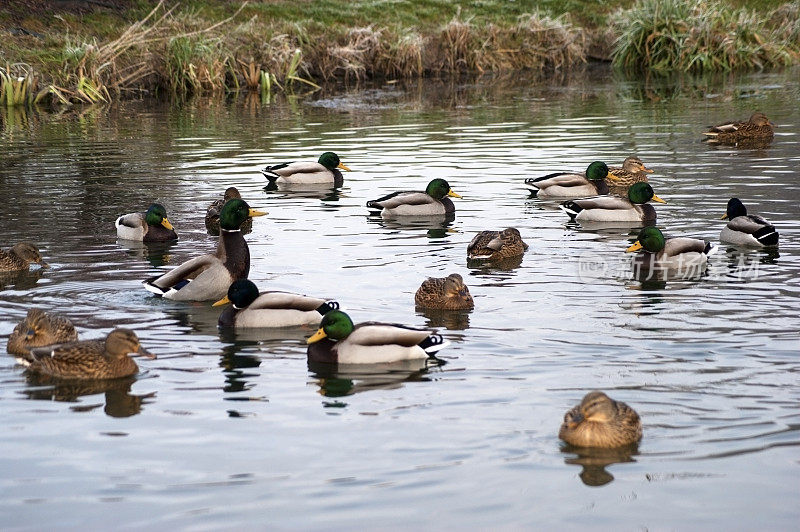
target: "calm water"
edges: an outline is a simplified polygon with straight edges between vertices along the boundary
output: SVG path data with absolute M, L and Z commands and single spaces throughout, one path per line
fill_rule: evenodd
M 669 83 L 626 81 L 602 71 L 542 85 L 504 79 L 462 84 L 442 82 L 350 90 L 274 103 L 197 101 L 180 106 L 139 102 L 48 115 L 5 113 L 0 167 L 2 248 L 24 239 L 38 243 L 51 269 L 2 280 L 0 334 L 6 337 L 31 306 L 60 312 L 75 322 L 83 339 L 103 336 L 116 324 L 134 328 L 158 360 L 139 360 L 142 373 L 130 382 L 79 387 L 28 381 L 11 357 L 0 357 L 0 525 L 4 528 L 101 528 L 122 523 L 133 528 L 335 528 L 463 527 L 637 529 L 792 529 L 800 517 L 800 281 L 800 85 L 797 72 Z M 334 374 L 307 367 L 304 340 L 310 330 L 222 335 L 216 330 L 217 308 L 154 299 L 140 286 L 141 280 L 216 246 L 202 225 L 205 207 L 229 185 L 237 185 L 251 205 L 270 211 L 247 237 L 252 255 L 251 278 L 261 287 L 338 298 L 356 321 L 375 319 L 437 328 L 451 341 L 442 368 L 371 368 Z M 655 171 L 650 182 L 669 204 L 656 206 L 662 230 L 717 240 L 727 199 L 734 195 L 775 224 L 782 235 L 778 252 L 721 247 L 702 279 L 640 282 L 628 276 L 623 251 L 633 240 L 628 229 L 589 228 L 568 222 L 555 203 L 529 199 L 521 181 L 560 169 L 581 169 L 597 158 L 616 165 L 635 152 Z M 636 454 L 565 452 L 556 436 L 563 414 L 588 391 L 599 388 L 638 409 L 646 434 Z M 401 225 L 368 218 L 364 202 L 396 189 L 422 189 L 432 177 L 445 177 L 462 196 L 450 224 Z M 310 158 L 333 149 L 351 169 L 340 191 L 267 190 L 257 169 L 266 162 Z M 702 126 L 748 115 L 762 109 L 779 125 L 773 145 L 760 151 L 710 147 L 700 142 Z M 143 209 L 156 198 L 165 204 L 181 239 L 173 245 L 151 249 L 116 241 L 113 222 L 119 214 Z M 516 268 L 467 268 L 465 249 L 476 230 L 518 227 L 531 248 Z M 423 278 L 461 272 L 475 299 L 476 309 L 468 314 L 427 315 L 414 311 L 413 295 Z

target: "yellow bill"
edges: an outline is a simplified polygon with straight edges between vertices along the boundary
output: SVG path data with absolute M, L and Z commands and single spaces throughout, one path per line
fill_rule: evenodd
M 255 209 L 250 208 L 248 212 L 248 216 L 251 217 L 257 217 L 265 215 L 269 213 L 263 211 L 259 211 Z
M 213 307 L 220 306 L 227 304 L 231 302 L 227 296 L 226 294 L 226 296 L 212 304 Z
M 451 189 L 450 188 L 446 196 L 458 198 L 462 198 L 463 199 L 460 195 L 456 193 Z
M 643 249 L 643 247 L 639 241 L 637 240 L 635 243 L 626 249 L 626 252 L 634 252 Z
M 728 214 L 726 213 L 722 215 L 720 219 L 722 219 L 723 220 L 728 218 Z
M 164 217 L 161 222 L 161 225 L 164 227 L 169 230 L 173 230 L 173 226 L 166 217 Z
M 652 201 L 658 202 L 664 204 L 668 203 L 667 202 L 656 195 L 654 194 L 652 198 Z
M 322 328 L 321 327 L 316 333 L 309 338 L 307 340 L 307 344 L 311 344 L 319 341 L 328 336 Z
M 351 171 L 351 169 L 347 167 L 347 166 L 340 162 L 337 166 L 337 168 L 348 171 Z

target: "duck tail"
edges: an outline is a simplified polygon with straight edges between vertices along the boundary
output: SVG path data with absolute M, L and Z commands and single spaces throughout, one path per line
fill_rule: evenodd
M 341 307 L 338 302 L 333 300 L 325 302 L 316 309 L 319 314 L 324 316 L 327 313 L 333 310 L 337 310 Z
M 778 245 L 779 235 L 774 226 L 768 225 L 753 233 L 753 237 L 764 246 L 773 246 Z
M 575 220 L 577 215 L 584 209 L 574 201 L 568 201 L 559 205 L 559 208 L 565 212 L 572 220 Z
M 714 245 L 711 242 L 707 241 L 705 243 L 705 248 L 703 253 L 708 257 L 716 253 L 719 249 L 719 247 Z
M 270 170 L 270 166 L 263 169 L 259 171 L 270 183 L 274 183 L 280 176 Z
M 432 334 L 426 338 L 418 344 L 429 356 L 433 356 L 440 350 L 448 346 L 451 343 L 438 334 Z
M 147 279 L 142 282 L 143 285 L 146 290 L 160 297 L 164 295 L 167 291 L 154 284 L 154 281 L 158 279 L 161 276 L 154 276 Z

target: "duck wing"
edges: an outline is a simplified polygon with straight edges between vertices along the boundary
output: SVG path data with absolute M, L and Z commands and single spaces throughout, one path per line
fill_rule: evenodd
M 525 180 L 526 184 L 534 186 L 541 189 L 553 186 L 561 186 L 566 187 L 587 185 L 589 182 L 584 174 L 571 172 L 559 172 L 536 178 L 530 178 Z
M 596 196 L 596 197 L 577 199 L 571 202 L 578 205 L 584 210 L 593 209 L 616 210 L 630 210 L 634 205 L 629 201 L 627 199 L 616 196 Z
M 247 310 L 272 309 L 288 309 L 302 311 L 306 312 L 316 310 L 322 305 L 331 300 L 327 300 L 286 292 L 273 291 L 271 292 L 262 292 L 247 308 Z
M 425 192 L 413 191 L 402 191 L 395 192 L 377 199 L 367 202 L 367 207 L 377 209 L 393 209 L 403 205 L 423 205 L 436 203 L 436 200 Z
M 727 227 L 732 230 L 749 234 L 753 234 L 767 227 L 773 227 L 765 219 L 757 215 L 747 215 L 743 216 L 739 216 L 732 219 L 728 222 Z
M 365 322 L 356 326 L 353 331 L 346 339 L 348 343 L 356 344 L 364 346 L 375 346 L 391 344 L 400 345 L 406 347 L 412 347 L 418 345 L 431 335 L 431 331 L 413 328 L 397 324 L 390 324 L 375 322 Z
M 160 295 L 172 288 L 180 288 L 178 285 L 194 280 L 207 270 L 213 267 L 221 266 L 224 268 L 222 261 L 215 255 L 211 254 L 207 254 L 189 260 L 165 274 L 148 279 L 144 283 L 146 289 Z
M 675 257 L 685 253 L 693 253 L 708 254 L 711 247 L 710 243 L 703 240 L 685 237 L 680 237 L 676 238 L 671 238 L 666 240 L 664 249 L 662 251 L 666 256 Z

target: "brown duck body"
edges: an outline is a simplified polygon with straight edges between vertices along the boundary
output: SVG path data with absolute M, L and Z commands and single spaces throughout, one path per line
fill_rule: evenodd
M 752 141 L 770 142 L 774 135 L 774 125 L 762 112 L 756 112 L 751 115 L 748 121 L 742 122 L 732 121 L 710 127 L 708 131 L 704 133 L 709 143 L 737 144 L 741 142 Z
M 77 341 L 78 335 L 72 323 L 67 319 L 56 315 L 48 314 L 39 309 L 30 309 L 27 314 L 26 318 L 15 327 L 8 339 L 7 348 L 8 354 L 27 355 L 32 348 Z
M 559 438 L 573 446 L 582 447 L 615 448 L 633 444 L 639 441 L 642 436 L 642 429 L 639 416 L 633 409 L 623 402 L 614 401 L 601 391 L 592 391 L 585 396 L 580 404 L 566 413 L 559 432 Z
M 220 226 L 219 217 L 220 211 L 224 205 L 228 200 L 242 197 L 236 187 L 229 187 L 225 192 L 223 198 L 216 200 L 208 207 L 205 219 L 205 226 L 210 235 L 220 235 Z M 240 227 L 242 234 L 248 234 L 252 232 L 252 226 L 253 222 L 252 217 L 248 217 Z
M 628 187 L 637 182 L 648 182 L 647 174 L 654 171 L 645 166 L 641 159 L 635 156 L 629 156 L 623 162 L 622 167 L 614 167 L 610 168 L 606 181 L 609 188 L 609 193 L 620 195 L 626 195 Z
M 474 308 L 474 302 L 468 288 L 464 283 L 462 277 L 458 274 L 451 274 L 444 278 L 429 278 L 425 280 L 415 294 L 415 304 L 420 307 L 424 308 L 446 310 L 468 310 Z
M 37 247 L 31 243 L 21 242 L 6 251 L 0 249 L 0 271 L 14 271 L 27 270 L 31 263 L 37 263 L 45 267 L 47 266 L 42 257 Z
M 518 230 L 514 228 L 508 228 L 501 231 L 482 231 L 475 236 L 468 246 L 467 251 L 468 259 L 475 260 L 498 260 L 521 256 L 529 247 L 522 239 Z

